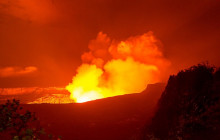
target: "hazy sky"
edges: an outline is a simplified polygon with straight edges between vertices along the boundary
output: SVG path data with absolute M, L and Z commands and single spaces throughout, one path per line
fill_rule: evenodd
M 175 73 L 179 70 L 201 62 L 208 61 L 216 66 L 220 66 L 220 1 L 216 0 L 132 0 L 37 0 L 0 0 L 0 87 L 15 87 L 38 86 L 63 86 L 68 84 L 75 73 L 75 69 L 79 66 L 81 62 L 80 57 L 83 52 L 88 50 L 88 45 L 89 41 L 96 38 L 97 34 L 101 31 L 110 37 L 117 40 L 122 40 L 132 36 L 140 35 L 151 30 L 154 34 L 163 44 L 165 57 L 171 61 L 171 66 L 168 73 Z

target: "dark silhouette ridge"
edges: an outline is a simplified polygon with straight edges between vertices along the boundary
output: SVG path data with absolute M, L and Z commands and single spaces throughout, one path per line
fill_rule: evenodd
M 56 137 L 60 135 L 63 139 L 86 140 L 131 140 L 138 139 L 144 125 L 150 121 L 154 113 L 157 102 L 161 95 L 161 94 L 165 87 L 165 84 L 151 84 L 153 85 L 148 85 L 147 89 L 141 93 L 112 97 L 83 103 L 63 104 L 24 104 L 23 107 L 33 112 L 36 112 L 36 116 L 38 116 L 42 126 L 48 133 L 52 133 Z
M 205 140 L 209 139 L 216 140 L 220 138 L 220 79 L 220 70 L 208 65 L 199 64 L 188 69 L 180 71 L 176 76 L 170 76 L 168 83 L 158 103 L 158 108 L 152 120 L 152 122 L 145 133 L 144 139 L 158 139 L 165 140 L 170 139 L 197 140 Z

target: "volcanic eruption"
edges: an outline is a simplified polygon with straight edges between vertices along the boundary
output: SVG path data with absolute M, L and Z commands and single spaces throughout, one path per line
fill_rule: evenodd
M 122 41 L 119 41 L 112 39 L 105 34 L 101 32 L 99 32 L 95 40 L 91 40 L 88 46 L 89 51 L 82 54 L 81 58 L 83 63 L 77 68 L 77 74 L 73 77 L 72 81 L 73 82 L 66 86 L 66 89 L 71 93 L 70 98 L 79 103 L 114 96 L 135 93 L 139 93 L 143 91 L 147 86 L 149 84 L 160 82 L 161 76 L 166 68 L 171 64 L 164 56 L 162 50 L 162 45 L 158 39 L 154 35 L 151 31 L 142 35 L 134 36 Z

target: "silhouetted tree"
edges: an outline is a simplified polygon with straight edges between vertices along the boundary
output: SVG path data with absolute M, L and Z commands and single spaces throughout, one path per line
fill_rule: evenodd
M 44 134 L 44 130 L 39 126 L 39 123 L 34 113 L 32 113 L 29 111 L 24 112 L 20 106 L 19 101 L 14 99 L 13 101 L 9 101 L 9 100 L 4 104 L 0 106 L 0 134 L 1 138 L 5 139 L 22 140 L 32 140 L 39 139 L 42 134 Z
M 171 139 L 175 140 L 176 139 L 180 140 L 203 139 L 220 139 L 220 100 L 220 69 L 217 70 L 213 67 L 207 65 L 199 64 L 188 69 L 181 71 L 175 76 L 170 76 L 168 83 L 165 90 L 162 95 L 158 103 L 158 108 L 156 113 L 152 120 L 152 123 L 148 129 L 146 134 L 145 139 L 163 139 L 161 140 Z

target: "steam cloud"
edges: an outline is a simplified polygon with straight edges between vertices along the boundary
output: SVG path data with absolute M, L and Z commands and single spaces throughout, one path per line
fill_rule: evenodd
M 89 52 L 84 53 L 81 58 L 82 58 L 83 64 L 79 67 L 77 71 L 77 75 L 73 78 L 73 82 L 65 88 L 71 92 L 71 98 L 78 102 L 83 102 L 96 99 L 131 93 L 138 93 L 142 91 L 146 88 L 148 84 L 153 83 L 159 82 L 161 73 L 170 65 L 170 62 L 163 56 L 161 43 L 155 38 L 152 32 L 149 32 L 139 36 L 131 37 L 124 41 L 119 42 L 115 40 L 111 40 L 107 35 L 100 32 L 95 40 L 90 41 L 89 46 Z

